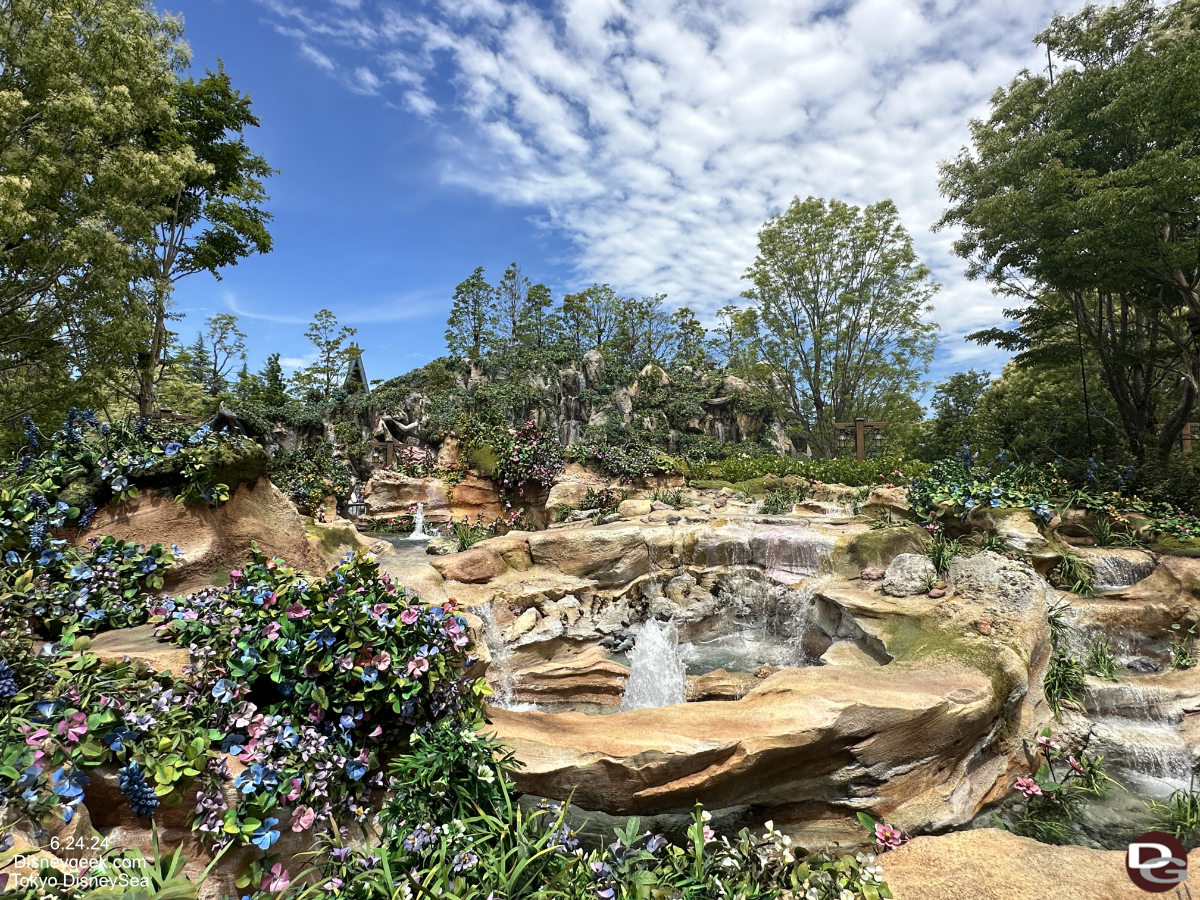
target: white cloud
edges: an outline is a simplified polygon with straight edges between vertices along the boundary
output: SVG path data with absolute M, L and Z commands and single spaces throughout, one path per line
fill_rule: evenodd
M 950 252 L 954 235 L 928 231 L 944 206 L 937 192 L 937 161 L 953 156 L 967 140 L 968 119 L 985 113 L 987 97 L 1025 65 L 1036 69 L 1040 57 L 1030 40 L 1054 11 L 1050 0 L 844 0 L 557 0 L 544 9 L 524 0 L 429 0 L 419 5 L 337 1 L 341 8 L 260 0 L 280 29 L 302 29 L 301 51 L 314 60 L 336 60 L 337 74 L 351 88 L 396 94 L 406 108 L 443 124 L 447 150 L 442 177 L 503 202 L 542 209 L 542 220 L 571 236 L 579 281 L 604 280 L 630 293 L 667 292 L 672 301 L 709 313 L 741 293 L 740 276 L 754 256 L 756 231 L 766 217 L 797 196 L 815 195 L 863 204 L 894 198 L 922 256 L 944 285 L 935 315 L 949 339 L 941 355 L 943 361 L 978 365 L 1001 358 L 956 339 L 968 331 L 997 321 L 1004 302 L 962 276 L 963 263 Z

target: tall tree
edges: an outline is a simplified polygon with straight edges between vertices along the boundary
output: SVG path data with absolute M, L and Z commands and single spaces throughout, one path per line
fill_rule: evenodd
M 0 416 L 11 421 L 29 413 L 50 415 L 55 407 L 93 402 L 128 359 L 134 345 L 143 337 L 144 310 L 137 245 L 150 237 L 154 216 L 146 211 L 194 165 L 192 151 L 182 146 L 152 146 L 141 137 L 172 126 L 172 94 L 178 70 L 187 63 L 178 20 L 157 17 L 143 0 L 7 0 L 0 5 L 0 228 Z
M 199 336 L 207 353 L 207 364 L 202 382 L 209 396 L 215 396 L 230 387 L 228 377 L 237 363 L 244 363 L 246 359 L 245 335 L 238 326 L 238 316 L 227 313 L 218 313 L 206 318 L 207 333 Z
M 783 402 L 809 443 L 827 456 L 835 452 L 834 422 L 860 416 L 887 417 L 889 412 L 908 415 L 932 359 L 937 327 L 922 318 L 933 310 L 929 302 L 939 286 L 918 259 L 893 203 L 888 199 L 862 209 L 842 202 L 811 198 L 794 200 L 787 210 L 769 219 L 758 234 L 758 255 L 744 276 L 753 286 L 743 294 L 754 303 L 764 332 L 760 350 L 780 383 Z
M 931 418 L 922 423 L 920 438 L 922 458 L 931 461 L 956 456 L 964 441 L 976 443 L 977 431 L 973 415 L 991 383 L 990 373 L 971 370 L 951 375 L 937 384 L 930 405 Z
M 252 112 L 250 96 L 235 89 L 220 62 L 216 73 L 208 69 L 203 79 L 180 81 L 172 91 L 176 114 L 174 126 L 147 135 L 148 144 L 155 147 L 190 149 L 195 161 L 169 192 L 163 194 L 156 210 L 158 220 L 147 249 L 151 296 L 149 337 L 138 353 L 137 403 L 144 416 L 153 409 L 156 377 L 166 345 L 166 330 L 173 284 L 185 277 L 205 270 L 219 279 L 222 270 L 253 254 L 269 252 L 273 243 L 266 225 L 272 216 L 262 207 L 267 199 L 262 181 L 273 173 L 263 156 L 253 153 L 244 139 L 245 130 L 260 123 Z
M 561 310 L 568 339 L 574 354 L 578 357 L 593 349 L 603 351 L 615 332 L 622 302 L 610 285 L 594 284 L 584 290 L 564 297 Z
M 352 352 L 346 341 L 356 334 L 356 329 L 346 326 L 340 326 L 335 315 L 330 310 L 322 309 L 316 314 L 305 335 L 315 347 L 316 359 L 312 364 L 296 372 L 293 379 L 297 389 L 300 393 L 320 402 L 328 401 L 335 390 L 343 386 Z
M 494 307 L 496 291 L 485 279 L 483 267 L 477 267 L 469 277 L 456 286 L 445 336 L 447 347 L 453 357 L 480 361 L 489 350 L 494 340 L 493 322 L 495 318 Z
M 1150 0 L 1131 0 L 1110 8 L 1088 6 L 1072 17 L 1057 16 L 1036 39 L 1059 64 L 1042 75 L 1024 72 L 993 98 L 990 118 L 972 123 L 972 146 L 942 166 L 941 189 L 951 204 L 939 223 L 964 229 L 955 250 L 969 261 L 969 274 L 988 279 L 996 288 L 1045 309 L 1032 318 L 1053 318 L 1062 298 L 1078 335 L 1100 359 L 1103 385 L 1115 403 L 1130 452 L 1142 459 L 1149 443 L 1161 458 L 1168 454 L 1195 405 L 1200 376 L 1200 144 L 1200 3 L 1190 0 L 1157 6 Z

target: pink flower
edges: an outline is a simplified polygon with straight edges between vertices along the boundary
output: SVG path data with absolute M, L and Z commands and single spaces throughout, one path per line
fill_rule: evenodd
M 1069 756 L 1068 762 L 1072 769 L 1081 774 L 1086 774 L 1086 771 L 1082 765 L 1077 761 L 1075 757 Z
M 65 737 L 66 742 L 77 743 L 88 731 L 85 713 L 77 712 L 72 714 L 65 720 L 59 722 L 57 728 L 58 734 Z
M 340 878 L 334 877 L 323 885 L 323 889 L 327 891 L 332 892 L 339 890 L 343 886 L 344 882 Z
M 302 786 L 300 779 L 296 778 L 290 779 L 291 789 L 287 795 L 286 798 L 288 802 L 292 802 L 297 799 L 301 792 Z
M 283 870 L 281 863 L 276 863 L 272 868 L 269 874 L 264 875 L 260 889 L 265 892 L 280 892 L 286 890 L 290 885 L 290 874 L 287 870 Z
M 1057 742 L 1053 741 L 1049 735 L 1039 735 L 1036 740 L 1036 743 L 1039 748 L 1046 750 L 1056 750 L 1060 748 L 1060 746 Z
M 384 651 L 373 658 L 372 663 L 380 672 L 386 671 L 391 666 L 392 660 L 391 655 L 386 651 Z
M 372 608 L 372 613 L 375 618 L 379 618 L 387 612 L 388 608 L 388 603 L 377 603 Z
M 1022 792 L 1026 797 L 1037 796 L 1042 796 L 1043 792 L 1041 788 L 1034 779 L 1027 777 L 1018 777 L 1015 784 L 1016 789 Z
M 702 831 L 704 844 L 707 844 L 715 841 L 716 837 L 714 830 L 708 825 L 704 825 Z
M 32 746 L 40 746 L 42 740 L 51 733 L 45 728 L 39 728 L 35 731 L 30 732 L 31 726 L 26 723 L 19 728 L 26 736 L 25 744 Z
M 310 615 L 311 611 L 302 607 L 299 603 L 294 603 L 287 608 L 287 615 L 289 619 L 301 619 Z
M 307 712 L 307 716 L 309 720 L 315 723 L 321 722 L 325 716 L 325 710 L 316 703 L 314 701 L 310 706 Z
M 407 668 L 408 675 L 411 677 L 418 677 L 427 672 L 429 668 L 429 664 L 427 659 L 423 657 L 417 657 L 409 661 Z
M 235 569 L 230 571 L 230 582 L 232 586 L 236 586 L 238 581 L 242 578 L 243 574 L 244 573 L 240 570 Z
M 263 637 L 269 640 L 273 640 L 279 636 L 281 625 L 277 622 L 270 622 L 264 630 Z
M 907 842 L 908 838 L 903 832 L 891 825 L 880 822 L 875 824 L 875 840 L 877 845 L 884 850 L 896 848 Z
M 400 620 L 407 625 L 411 625 L 415 623 L 420 616 L 420 610 L 415 607 L 409 607 L 401 613 Z
M 308 807 L 303 806 L 296 809 L 293 813 L 291 823 L 291 827 L 294 832 L 299 832 L 307 830 L 311 827 L 315 819 L 315 811 Z
M 354 663 L 352 655 L 348 654 L 338 659 L 338 666 L 340 670 L 344 672 L 348 671 L 354 667 Z

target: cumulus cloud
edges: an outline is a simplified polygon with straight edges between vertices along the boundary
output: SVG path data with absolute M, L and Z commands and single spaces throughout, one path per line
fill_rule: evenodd
M 945 335 L 943 362 L 963 366 L 997 361 L 995 354 L 956 339 L 968 331 L 996 321 L 1004 302 L 962 277 L 962 263 L 950 252 L 954 234 L 929 232 L 944 205 L 937 191 L 937 161 L 953 156 L 966 141 L 968 120 L 986 113 L 988 95 L 1022 68 L 1041 64 L 1030 37 L 1046 24 L 1054 8 L 1048 0 L 1012 4 L 994 0 L 560 0 L 536 5 L 526 0 L 430 0 L 418 5 L 381 2 L 258 0 L 281 33 L 299 33 L 301 51 L 356 90 L 395 96 L 399 105 L 441 124 L 447 139 L 442 178 L 509 204 L 534 207 L 540 221 L 567 234 L 577 247 L 576 269 L 580 282 L 605 281 L 628 293 L 661 293 L 708 314 L 738 297 L 760 224 L 796 196 L 817 195 L 866 205 L 889 196 L 896 202 L 922 256 L 944 285 L 934 313 Z

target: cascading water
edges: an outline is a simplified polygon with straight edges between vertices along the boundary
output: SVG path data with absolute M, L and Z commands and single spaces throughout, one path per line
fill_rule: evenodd
M 412 533 L 408 536 L 408 540 L 417 541 L 427 541 L 431 539 L 431 535 L 424 533 L 424 517 L 423 504 L 418 502 L 416 511 L 414 515 L 414 528 Z
M 506 710 L 521 711 L 533 710 L 537 708 L 535 704 L 517 702 L 515 690 L 515 679 L 511 659 L 511 654 L 498 625 L 492 605 L 488 603 L 478 609 L 483 625 L 482 637 L 489 651 L 492 676 L 489 680 L 494 690 L 492 705 Z
M 680 651 L 677 626 L 672 620 L 664 623 L 651 619 L 645 623 L 637 635 L 630 658 L 630 673 L 620 705 L 620 711 L 661 707 L 683 703 L 686 699 L 686 665 Z

